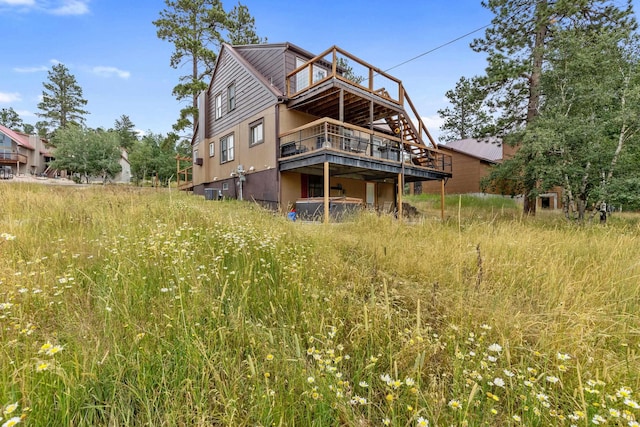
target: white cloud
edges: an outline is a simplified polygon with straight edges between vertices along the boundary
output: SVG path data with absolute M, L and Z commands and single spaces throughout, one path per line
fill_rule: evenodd
M 0 5 L 21 6 L 31 6 L 35 5 L 35 0 L 0 0 Z
M 21 100 L 21 96 L 20 94 L 16 92 L 12 93 L 8 93 L 0 92 L 0 103 L 10 103 L 14 102 L 19 101 Z
M 49 13 L 56 15 L 82 15 L 88 13 L 89 9 L 88 4 L 89 0 L 62 0 L 60 5 L 56 6 L 49 10 Z
M 36 117 L 36 114 L 30 111 L 26 110 L 15 110 L 17 114 L 21 116 L 22 117 Z
M 13 71 L 20 73 L 31 73 L 47 71 L 49 67 L 43 66 L 37 66 L 35 67 L 17 67 L 13 68 Z
M 444 124 L 444 120 L 438 115 L 433 115 L 429 116 L 421 117 L 423 121 L 433 138 L 438 142 L 441 132 L 440 127 Z
M 17 11 L 22 12 L 36 11 L 43 12 L 55 15 L 83 15 L 89 13 L 89 5 L 90 0 L 0 0 L 0 8 L 16 8 Z
M 116 76 L 123 79 L 128 79 L 130 76 L 130 72 L 128 71 L 121 70 L 115 67 L 105 66 L 96 66 L 91 69 L 92 72 L 97 75 L 103 77 L 107 77 Z

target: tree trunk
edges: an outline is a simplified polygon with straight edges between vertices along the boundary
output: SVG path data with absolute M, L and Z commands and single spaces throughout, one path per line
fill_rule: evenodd
M 542 0 L 537 3 L 535 15 L 536 25 L 535 39 L 532 54 L 532 70 L 529 79 L 529 96 L 527 108 L 526 124 L 528 126 L 533 123 L 538 114 L 540 101 L 541 87 L 541 80 L 545 45 L 545 41 L 547 33 L 547 0 Z M 532 196 L 537 184 L 535 180 L 525 183 L 525 198 L 523 206 L 525 215 L 535 215 L 536 211 L 536 197 Z

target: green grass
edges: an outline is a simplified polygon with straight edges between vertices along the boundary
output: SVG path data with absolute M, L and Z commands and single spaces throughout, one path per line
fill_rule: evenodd
M 448 201 L 445 221 L 439 221 L 439 202 L 422 196 L 409 199 L 424 215 L 408 223 L 366 212 L 349 222 L 327 225 L 287 221 L 284 217 L 247 203 L 206 201 L 199 197 L 166 190 L 103 187 L 77 188 L 8 184 L 0 186 L 3 208 L 0 247 L 0 387 L 3 422 L 18 415 L 25 425 L 284 426 L 377 425 L 412 426 L 428 420 L 431 425 L 589 426 L 601 416 L 611 425 L 626 426 L 640 416 L 637 406 L 639 382 L 640 228 L 634 215 L 614 216 L 605 227 L 592 222 L 576 226 L 549 212 L 525 220 L 515 205 L 497 201 L 468 202 L 466 197 Z M 46 343 L 63 350 L 48 355 Z

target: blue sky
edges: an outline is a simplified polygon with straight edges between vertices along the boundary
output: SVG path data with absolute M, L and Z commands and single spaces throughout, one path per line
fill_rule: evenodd
M 171 69 L 168 61 L 174 47 L 168 42 L 158 39 L 152 22 L 166 6 L 164 0 L 0 0 L 0 28 L 4 38 L 0 71 L 0 108 L 14 108 L 25 122 L 33 124 L 39 119 L 35 115 L 47 73 L 56 62 L 65 63 L 82 88 L 88 111 L 87 126 L 110 128 L 121 115 L 128 115 L 139 130 L 165 134 L 170 131 L 181 107 L 171 93 L 180 75 L 189 71 Z M 387 70 L 491 22 L 491 14 L 480 5 L 480 0 L 368 0 L 326 0 L 322 2 L 281 0 L 242 0 L 256 20 L 257 33 L 274 43 L 289 41 L 313 53 L 319 53 L 335 44 L 373 65 Z M 468 48 L 472 38 L 483 35 L 482 31 L 393 69 L 389 73 L 402 80 L 409 95 L 434 136 L 439 135 L 437 110 L 446 106 L 445 92 L 454 87 L 459 77 L 480 74 L 485 66 L 484 57 Z M 223 0 L 224 8 L 229 11 L 238 1 Z

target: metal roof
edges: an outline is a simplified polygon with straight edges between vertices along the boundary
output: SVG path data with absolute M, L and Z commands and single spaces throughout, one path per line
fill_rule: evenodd
M 487 137 L 489 138 L 475 139 L 471 138 L 446 142 L 448 143 L 439 145 L 439 147 L 449 149 L 479 158 L 493 162 L 500 162 L 503 158 L 502 142 L 499 138 L 493 137 Z
M 29 136 L 20 132 L 14 131 L 0 124 L 0 132 L 1 132 L 8 136 L 11 140 L 15 141 L 18 145 L 31 150 L 34 150 L 34 148 L 29 142 Z

